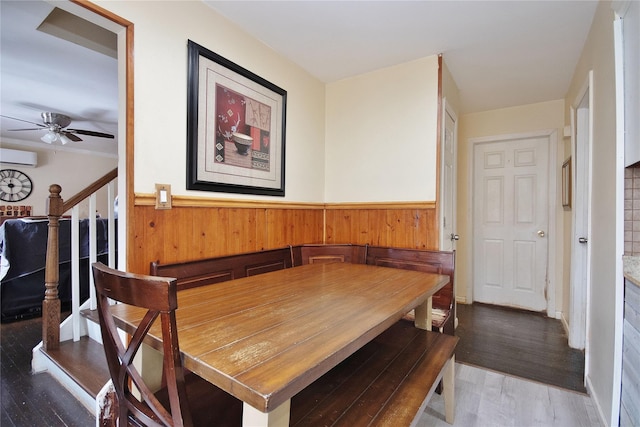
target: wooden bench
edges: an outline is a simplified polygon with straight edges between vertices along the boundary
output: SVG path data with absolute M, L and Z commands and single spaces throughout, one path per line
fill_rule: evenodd
M 420 417 L 437 385 L 442 380 L 446 422 L 452 424 L 454 420 L 454 372 L 455 360 L 454 353 L 458 338 L 430 331 L 420 330 L 408 322 L 400 321 L 302 391 L 292 399 L 290 425 L 353 426 L 388 426 L 392 427 L 413 425 Z
M 455 261 L 455 253 L 451 252 L 383 247 L 379 246 L 343 244 L 328 245 L 316 244 L 307 244 L 276 249 L 183 262 L 163 264 L 159 261 L 151 262 L 150 275 L 178 278 L 178 290 L 230 280 L 311 263 L 326 262 L 345 262 L 414 270 L 449 275 L 451 282 L 433 296 L 432 310 L 433 330 L 451 335 L 455 333 L 455 283 L 454 279 Z M 411 320 L 411 313 L 406 317 Z
M 357 264 L 366 264 L 366 246 L 346 244 L 322 245 L 324 244 L 306 244 L 292 247 L 293 258 L 295 266 L 304 265 L 314 263 L 343 262 Z
M 455 298 L 455 282 L 454 278 L 455 268 L 455 252 L 419 250 L 384 247 L 368 246 L 366 252 L 366 264 L 419 271 L 450 276 L 450 282 L 432 297 L 432 316 L 433 330 L 451 335 L 455 332 L 456 307 Z
M 290 247 L 284 248 L 232 255 L 178 263 L 162 264 L 158 261 L 151 262 L 150 274 L 155 276 L 172 277 L 177 279 L 178 290 L 211 284 L 278 270 L 293 267 L 292 251 Z

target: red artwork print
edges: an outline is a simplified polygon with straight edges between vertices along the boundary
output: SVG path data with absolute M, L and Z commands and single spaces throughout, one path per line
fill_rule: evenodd
M 218 136 L 230 141 L 234 132 L 243 132 L 245 125 L 245 97 L 221 85 L 216 85 L 216 121 L 217 127 L 216 132 Z

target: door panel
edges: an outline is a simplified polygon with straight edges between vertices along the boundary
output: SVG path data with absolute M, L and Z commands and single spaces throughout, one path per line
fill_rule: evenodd
M 548 246 L 546 232 L 548 225 L 548 168 L 549 144 L 546 136 L 476 144 L 474 150 L 474 301 L 519 307 L 537 311 L 546 310 L 547 260 Z

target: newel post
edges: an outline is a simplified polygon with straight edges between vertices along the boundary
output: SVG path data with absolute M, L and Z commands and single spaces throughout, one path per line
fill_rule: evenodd
M 45 270 L 45 296 L 42 307 L 43 343 L 44 350 L 53 350 L 59 348 L 60 336 L 60 314 L 61 304 L 58 295 L 59 271 L 59 220 L 63 213 L 63 201 L 60 195 L 61 191 L 61 185 L 54 184 L 49 187 L 50 194 L 47 203 L 47 215 L 49 220 Z

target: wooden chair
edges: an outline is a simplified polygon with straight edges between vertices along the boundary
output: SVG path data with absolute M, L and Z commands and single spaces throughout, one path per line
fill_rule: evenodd
M 98 302 L 98 308 L 103 344 L 111 377 L 117 398 L 119 425 L 125 425 L 121 420 L 127 420 L 129 425 L 162 426 L 234 425 L 240 425 L 242 420 L 242 402 L 192 373 L 185 374 L 180 355 L 176 325 L 177 293 L 176 279 L 127 273 L 112 269 L 101 263 L 93 263 L 92 267 Z M 133 364 L 133 360 L 152 325 L 158 317 L 161 323 L 163 346 L 163 382 L 167 384 L 158 391 L 153 392 Z M 109 299 L 123 303 L 144 308 L 148 310 L 127 346 L 123 344 L 110 309 Z

